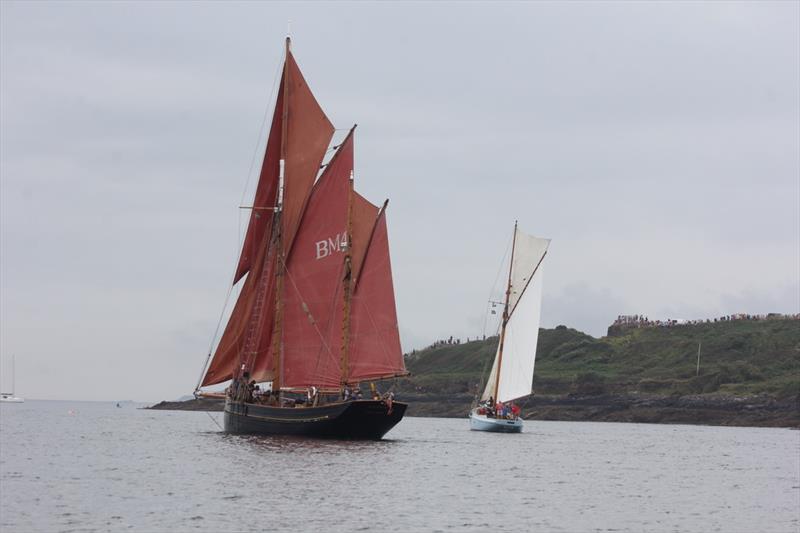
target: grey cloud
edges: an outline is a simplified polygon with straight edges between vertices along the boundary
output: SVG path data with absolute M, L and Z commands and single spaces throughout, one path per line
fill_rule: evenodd
M 389 226 L 403 347 L 408 350 L 451 335 L 463 338 L 480 335 L 486 301 L 515 218 L 526 231 L 554 238 L 545 278 L 544 325 L 563 323 L 599 335 L 618 313 L 635 312 L 691 318 L 736 312 L 798 312 L 796 292 L 800 267 L 800 4 L 787 2 L 415 4 L 393 3 L 189 3 L 1 2 L 0 15 L 0 355 L 17 354 L 19 392 L 34 397 L 161 399 L 179 396 L 194 385 L 225 295 L 243 229 L 238 207 L 279 63 L 287 18 L 292 20 L 296 56 L 316 94 L 338 128 L 360 123 L 356 143 L 356 185 L 371 200 L 390 198 Z

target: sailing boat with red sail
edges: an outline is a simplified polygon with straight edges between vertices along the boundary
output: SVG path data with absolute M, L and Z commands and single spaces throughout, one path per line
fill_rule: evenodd
M 240 293 L 219 343 L 206 366 L 196 394 L 203 395 L 199 388 L 232 381 L 225 394 L 224 426 L 227 433 L 292 434 L 348 438 L 379 439 L 402 419 L 407 405 L 393 400 L 391 393 L 381 397 L 372 382 L 370 398 L 361 399 L 359 384 L 407 375 L 399 340 L 386 220 L 387 200 L 379 209 L 354 190 L 354 125 L 327 163 L 323 163 L 335 130 L 308 86 L 292 54 L 287 37 L 284 67 L 250 219 L 233 283 L 242 283 Z

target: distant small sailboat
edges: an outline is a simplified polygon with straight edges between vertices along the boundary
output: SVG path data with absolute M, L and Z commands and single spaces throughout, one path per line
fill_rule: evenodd
M 471 430 L 498 432 L 521 432 L 523 425 L 520 411 L 513 401 L 531 394 L 540 319 L 542 291 L 542 265 L 551 240 L 528 235 L 519 231 L 515 222 L 508 279 L 498 346 L 491 372 L 481 399 L 481 404 L 473 408 L 469 414 Z
M 12 366 L 11 376 L 12 374 L 11 393 L 0 393 L 0 402 L 9 403 L 23 403 L 24 399 L 20 397 L 15 396 L 15 359 L 12 354 Z

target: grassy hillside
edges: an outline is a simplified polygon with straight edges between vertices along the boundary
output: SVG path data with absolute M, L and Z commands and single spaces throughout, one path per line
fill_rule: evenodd
M 548 395 L 577 394 L 583 395 L 645 393 L 663 395 L 721 394 L 735 396 L 766 394 L 780 399 L 800 395 L 800 322 L 793 320 L 744 321 L 744 320 L 662 328 L 631 329 L 618 336 L 595 338 L 565 326 L 540 331 L 533 388 L 535 393 Z M 425 393 L 475 393 L 483 374 L 485 380 L 498 341 L 495 337 L 482 341 L 433 347 L 408 356 L 407 365 L 413 376 L 399 383 L 401 390 Z M 701 364 L 699 376 L 695 376 L 698 345 L 701 342 Z

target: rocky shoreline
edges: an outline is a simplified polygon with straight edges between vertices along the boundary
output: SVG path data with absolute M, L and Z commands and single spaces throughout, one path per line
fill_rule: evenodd
M 638 395 L 556 396 L 537 395 L 522 403 L 525 418 L 532 420 L 687 424 L 733 426 L 800 428 L 800 396 L 787 399 L 779 399 L 766 395 L 743 397 L 699 395 L 687 396 L 666 396 Z M 398 396 L 398 400 L 410 403 L 407 416 L 428 417 L 466 417 L 473 399 L 471 395 L 463 394 L 442 395 L 405 393 Z M 222 411 L 224 402 L 217 399 L 203 398 L 179 402 L 163 401 L 148 408 L 159 410 L 209 411 Z
M 162 401 L 144 409 L 165 410 L 192 411 L 202 411 L 219 412 L 223 411 L 224 405 L 224 400 L 212 398 L 200 398 L 183 401 Z
M 522 403 L 524 418 L 532 420 L 623 422 L 765 427 L 783 427 L 800 428 L 800 398 L 779 400 L 769 396 L 739 397 L 730 397 L 627 395 L 567 396 L 536 396 Z M 472 398 L 465 395 L 459 397 L 441 398 L 420 397 L 413 399 L 407 398 L 411 403 L 409 416 L 437 416 L 460 417 L 467 414 Z

